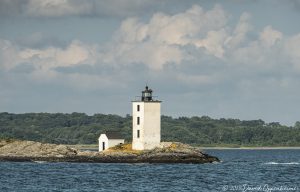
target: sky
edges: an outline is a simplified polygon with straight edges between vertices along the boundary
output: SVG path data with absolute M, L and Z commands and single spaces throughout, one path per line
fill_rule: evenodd
M 292 125 L 300 119 L 300 0 L 294 0 L 226 0 L 184 0 L 121 0 L 0 0 L 0 112 L 20 113 L 35 112 L 56 112 L 65 113 L 80 112 L 90 114 L 98 113 L 124 115 L 131 114 L 131 101 L 140 95 L 146 84 L 152 89 L 157 99 L 162 100 L 162 114 L 175 117 L 186 116 L 209 116 L 213 118 L 230 118 L 246 120 L 262 119 L 267 122 L 279 122 L 285 125 Z

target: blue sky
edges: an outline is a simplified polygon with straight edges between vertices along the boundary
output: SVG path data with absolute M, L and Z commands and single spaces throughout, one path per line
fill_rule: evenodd
M 162 113 L 171 116 L 201 116 L 205 115 L 215 118 L 261 119 L 267 122 L 279 122 L 290 126 L 300 119 L 300 1 L 286 0 L 253 1 L 233 0 L 224 1 L 168 0 L 153 1 L 137 0 L 110 1 L 82 0 L 2 0 L 0 7 L 0 111 L 19 113 L 32 112 L 83 112 L 89 114 L 99 113 L 124 115 L 131 113 L 131 100 L 140 94 L 146 83 L 154 90 L 154 94 L 163 101 Z

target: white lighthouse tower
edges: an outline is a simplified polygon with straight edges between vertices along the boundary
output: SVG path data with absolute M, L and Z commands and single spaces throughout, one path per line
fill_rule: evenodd
M 137 150 L 147 150 L 152 149 L 160 145 L 161 135 L 161 101 L 153 100 L 152 94 L 152 90 L 146 86 L 144 91 L 142 91 L 142 96 L 137 100 L 132 102 L 132 115 L 133 119 L 132 122 L 133 132 L 132 145 L 132 149 Z

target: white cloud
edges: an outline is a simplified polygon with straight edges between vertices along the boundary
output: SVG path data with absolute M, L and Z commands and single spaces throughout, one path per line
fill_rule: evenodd
M 7 40 L 0 39 L 0 70 L 2 67 L 2 70 L 6 70 L 6 71 L 11 69 L 15 67 L 18 63 L 22 61 L 18 56 L 18 50 L 17 46 L 13 45 L 14 44 Z
M 169 63 L 179 64 L 187 57 L 183 46 L 190 45 L 206 49 L 207 53 L 221 58 L 224 52 L 223 47 L 223 42 L 226 36 L 226 32 L 223 28 L 226 24 L 228 19 L 227 13 L 223 10 L 221 6 L 217 5 L 211 10 L 205 12 L 200 6 L 196 5 L 182 13 L 171 15 L 160 13 L 154 14 L 148 23 L 144 23 L 135 18 L 129 18 L 122 22 L 121 26 L 116 34 L 114 43 L 110 44 L 112 48 L 104 55 L 104 61 L 112 63 L 121 63 L 125 64 L 136 63 L 145 63 L 150 69 L 159 70 L 163 69 L 163 66 Z
M 240 45 L 240 44 L 244 42 L 247 34 L 252 28 L 252 27 L 249 22 L 251 15 L 248 13 L 244 12 L 240 17 L 239 21 L 234 30 L 232 35 L 228 36 L 225 42 L 226 46 L 231 49 L 233 49 Z
M 260 39 L 262 43 L 265 47 L 270 47 L 274 45 L 274 44 L 282 39 L 282 33 L 276 30 L 275 30 L 270 26 L 266 26 L 262 32 L 260 34 Z
M 57 72 L 51 70 L 57 67 L 67 67 L 81 64 L 117 66 L 128 66 L 134 64 L 146 65 L 149 69 L 157 71 L 164 70 L 165 65 L 172 64 L 180 65 L 192 59 L 196 60 L 199 65 L 204 61 L 199 55 L 205 54 L 215 58 L 215 63 L 226 61 L 231 67 L 238 66 L 241 64 L 251 66 L 252 70 L 266 70 L 283 64 L 279 64 L 284 58 L 287 62 L 291 62 L 298 67 L 299 53 L 299 36 L 283 38 L 282 33 L 274 29 L 270 26 L 266 26 L 262 31 L 257 33 L 257 39 L 249 39 L 248 34 L 253 28 L 250 23 L 250 13 L 243 13 L 238 22 L 233 28 L 228 24 L 229 18 L 229 14 L 225 12 L 221 6 L 217 5 L 210 10 L 205 10 L 197 4 L 188 9 L 180 13 L 170 15 L 163 13 L 156 13 L 147 21 L 142 21 L 137 18 L 129 18 L 124 20 L 106 47 L 98 48 L 102 45 L 85 44 L 77 40 L 72 41 L 66 48 L 61 48 L 53 46 L 41 48 L 23 48 L 6 40 L 0 40 L 1 54 L 1 64 L 3 69 L 9 70 L 23 63 L 29 63 L 35 66 L 36 71 L 44 76 L 49 72 L 49 76 L 54 77 Z M 31 0 L 32 6 L 41 6 L 44 8 L 55 9 L 60 12 L 56 7 L 71 11 L 75 11 L 69 7 L 70 2 L 75 3 L 81 2 L 68 0 L 60 1 L 45 1 Z M 195 50 L 191 55 L 186 47 L 194 47 Z M 279 62 L 278 58 L 282 58 Z
M 283 48 L 284 41 L 283 36 L 281 32 L 274 29 L 270 26 L 266 26 L 259 32 L 257 32 L 257 38 L 250 39 L 246 37 L 247 32 L 243 33 L 243 43 L 236 44 L 234 47 L 228 47 L 227 53 L 228 53 L 227 57 L 227 61 L 236 66 L 246 68 L 248 69 L 249 73 L 255 73 L 265 71 L 275 70 L 282 67 L 288 63 L 291 57 L 284 53 Z
M 223 58 L 224 52 L 225 52 L 223 48 L 225 39 L 226 39 L 227 35 L 225 30 L 223 29 L 222 29 L 218 31 L 209 31 L 205 39 L 201 39 L 194 42 L 194 45 L 197 47 L 201 47 L 205 48 L 207 53 L 210 54 L 211 54 L 218 58 Z
M 64 77 L 55 70 L 58 67 L 66 67 L 75 66 L 80 64 L 89 65 L 93 65 L 97 62 L 98 58 L 98 51 L 96 45 L 91 45 L 85 44 L 77 40 L 72 41 L 68 46 L 64 49 L 57 47 L 50 47 L 39 49 L 26 48 L 22 48 L 16 44 L 14 44 L 7 40 L 0 40 L 0 70 L 6 73 L 12 73 L 14 70 L 14 68 L 24 65 L 28 65 L 32 66 L 32 71 L 23 72 L 28 78 L 34 81 L 39 82 L 55 82 L 59 79 L 63 82 L 67 79 L 70 85 L 72 81 L 80 78 L 73 78 L 74 74 L 69 74 L 68 77 Z M 72 82 L 78 85 L 81 85 L 82 79 L 81 80 Z M 104 82 L 103 78 L 100 82 Z M 90 77 L 94 79 L 96 78 Z
M 65 49 L 55 47 L 51 47 L 43 49 L 25 49 L 19 52 L 19 57 L 25 62 L 32 63 L 40 68 L 49 69 L 56 67 L 63 66 L 69 66 L 79 64 L 93 64 L 96 62 L 97 52 L 96 46 L 90 45 L 85 45 L 79 41 L 75 40 Z
M 290 60 L 290 61 L 299 72 L 300 70 L 300 34 L 295 35 L 287 39 L 284 45 L 284 50 L 285 54 L 289 56 Z
M 250 14 L 243 13 L 235 27 L 231 28 L 228 24 L 229 16 L 220 5 L 216 5 L 210 10 L 206 11 L 198 5 L 194 5 L 189 9 L 183 12 L 172 15 L 161 13 L 156 13 L 150 18 L 148 22 L 144 22 L 136 18 L 129 18 L 124 20 L 107 46 L 99 49 L 100 45 L 92 45 L 83 43 L 77 40 L 72 41 L 65 49 L 53 46 L 44 48 L 21 48 L 17 45 L 12 44 L 10 41 L 3 40 L 0 42 L 2 50 L 1 55 L 2 61 L 2 66 L 6 69 L 12 69 L 17 65 L 23 63 L 30 63 L 34 65 L 37 71 L 46 73 L 56 67 L 66 67 L 81 64 L 99 65 L 126 66 L 134 64 L 141 64 L 145 65 L 152 70 L 163 70 L 165 65 L 172 63 L 178 65 L 191 59 L 196 59 L 201 66 L 202 59 L 196 55 L 206 54 L 216 58 L 216 62 L 220 59 L 225 61 L 231 65 L 241 64 L 253 66 L 253 69 L 259 69 L 259 65 L 268 67 L 277 65 L 278 61 L 274 60 L 280 51 L 280 46 L 285 45 L 285 50 L 291 49 L 291 51 L 287 51 L 283 57 L 287 59 L 291 59 L 293 63 L 297 63 L 299 56 L 298 37 L 288 38 L 286 43 L 279 44 L 278 42 L 284 41 L 282 33 L 274 29 L 270 26 L 266 26 L 258 35 L 257 39 L 250 40 L 247 36 L 252 29 L 250 22 Z M 62 1 L 45 1 L 37 3 L 35 6 L 40 6 L 54 8 L 57 6 L 63 9 L 68 9 L 69 0 Z M 187 52 L 187 45 L 196 48 L 195 57 Z M 56 74 L 52 70 L 49 74 Z M 32 0 L 31 3 L 33 3 L 38 0 Z

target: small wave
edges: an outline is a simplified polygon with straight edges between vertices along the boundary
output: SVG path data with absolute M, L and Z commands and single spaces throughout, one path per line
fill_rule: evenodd
M 39 163 L 39 164 L 43 163 L 47 163 L 47 161 L 32 161 L 35 163 Z
M 215 164 L 219 164 L 224 162 L 222 161 L 218 161 L 220 162 L 215 161 L 211 163 Z
M 282 162 L 284 163 L 278 162 L 268 162 L 263 164 L 272 165 L 299 165 L 300 163 L 298 162 Z

